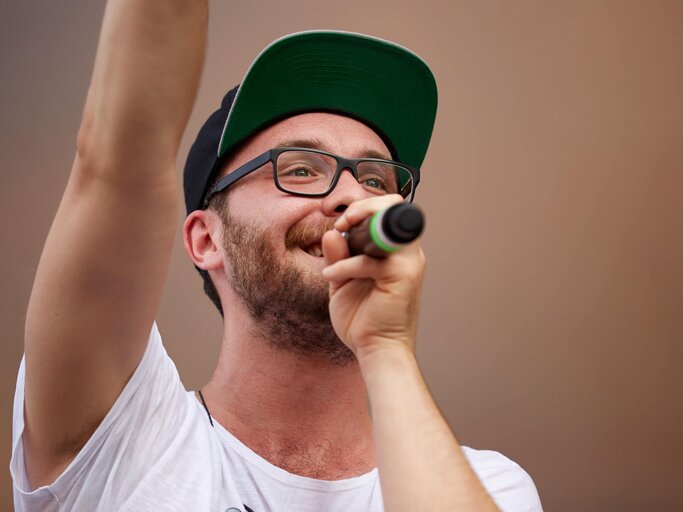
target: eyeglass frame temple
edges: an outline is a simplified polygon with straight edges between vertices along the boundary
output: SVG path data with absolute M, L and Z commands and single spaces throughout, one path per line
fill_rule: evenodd
M 235 182 L 273 160 L 271 153 L 273 150 L 271 149 L 255 158 L 242 165 L 219 180 L 206 195 L 204 201 L 205 206 L 208 203 L 212 196 L 224 190 Z

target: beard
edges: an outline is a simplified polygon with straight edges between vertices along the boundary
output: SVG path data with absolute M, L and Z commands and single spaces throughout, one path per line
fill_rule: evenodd
M 309 269 L 298 266 L 290 251 L 296 250 L 304 241 L 321 238 L 323 233 L 332 228 L 333 220 L 326 225 L 307 225 L 299 223 L 291 227 L 286 234 L 285 246 L 288 251 L 286 259 L 279 259 L 272 240 L 268 236 L 268 230 L 256 224 L 239 220 L 231 215 L 226 204 L 220 213 L 223 223 L 223 244 L 230 273 L 232 287 L 254 321 L 259 335 L 269 345 L 306 358 L 321 358 L 336 365 L 344 366 L 355 359 L 353 353 L 337 336 L 332 326 L 329 311 L 329 288 L 322 276 Z

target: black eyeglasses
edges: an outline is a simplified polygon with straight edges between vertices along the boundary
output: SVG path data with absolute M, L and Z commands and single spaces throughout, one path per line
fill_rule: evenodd
M 312 197 L 322 197 L 328 195 L 335 187 L 343 170 L 349 169 L 356 180 L 371 194 L 380 195 L 398 193 L 408 202 L 412 202 L 415 189 L 419 181 L 419 170 L 410 166 L 395 161 L 373 158 L 347 159 L 321 150 L 290 147 L 283 147 L 269 150 L 241 166 L 218 181 L 207 194 L 204 203 L 205 208 L 212 196 L 226 189 L 240 179 L 269 163 L 273 163 L 273 176 L 276 187 L 283 192 L 299 196 Z

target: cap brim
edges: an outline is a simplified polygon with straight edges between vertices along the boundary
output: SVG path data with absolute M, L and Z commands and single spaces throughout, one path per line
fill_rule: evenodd
M 436 113 L 437 91 L 433 74 L 425 62 L 409 50 L 390 42 L 356 33 L 329 31 L 312 31 L 293 34 L 277 40 L 263 50 L 253 63 L 241 84 L 223 131 L 217 156 L 221 157 L 254 133 L 286 117 L 311 111 L 330 111 L 348 115 L 364 122 L 384 138 L 397 159 L 418 169 L 424 159 L 432 132 Z

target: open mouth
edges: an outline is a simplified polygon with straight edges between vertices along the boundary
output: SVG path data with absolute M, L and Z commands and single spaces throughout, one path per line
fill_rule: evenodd
M 312 256 L 317 257 L 323 257 L 321 241 L 316 241 L 309 244 L 305 244 L 300 247 L 303 251 Z
M 328 219 L 322 222 L 313 224 L 314 223 L 305 224 L 299 223 L 292 226 L 285 235 L 285 249 L 292 250 L 298 249 L 315 258 L 321 258 L 325 256 L 322 247 L 322 241 L 325 233 L 333 228 L 333 219 Z

